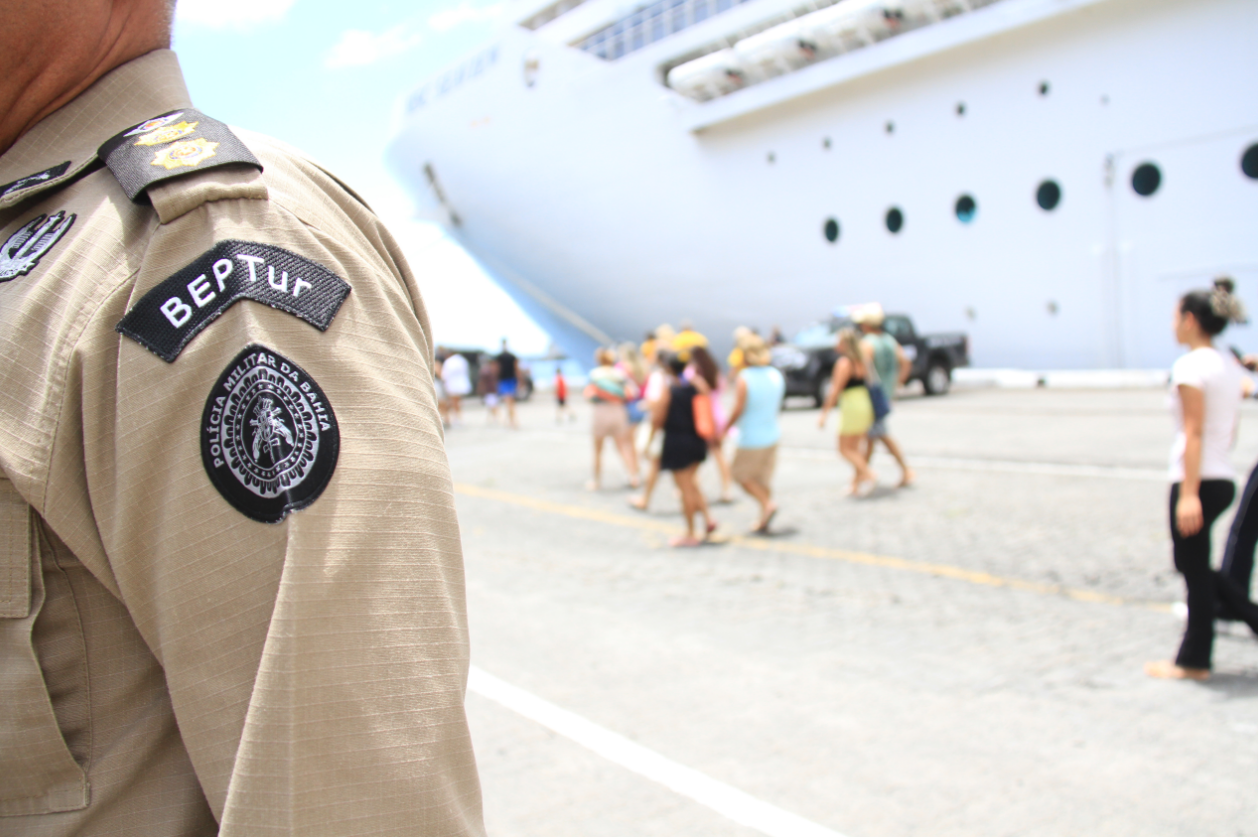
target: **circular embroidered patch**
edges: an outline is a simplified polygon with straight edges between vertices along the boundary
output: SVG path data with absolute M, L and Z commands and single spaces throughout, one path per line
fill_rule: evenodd
M 212 483 L 224 498 L 246 516 L 265 523 L 279 522 L 291 511 L 302 509 L 314 502 L 326 486 L 336 466 L 339 450 L 339 429 L 333 410 L 317 383 L 299 366 L 276 352 L 255 344 L 246 348 L 226 367 L 209 395 L 203 413 L 201 443 L 203 464 Z

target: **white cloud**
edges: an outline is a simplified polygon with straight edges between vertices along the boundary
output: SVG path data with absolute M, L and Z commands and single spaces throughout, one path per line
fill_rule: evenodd
M 179 0 L 176 9 L 176 19 L 182 22 L 214 28 L 247 28 L 259 24 L 280 22 L 297 0 Z
M 330 68 L 338 68 L 367 65 L 406 51 L 420 43 L 423 37 L 417 32 L 411 32 L 405 23 L 378 34 L 364 30 L 352 29 L 344 31 L 336 44 L 329 50 L 324 59 L 324 66 Z
M 490 22 L 498 19 L 504 13 L 505 3 L 501 2 L 485 7 L 476 7 L 464 2 L 456 6 L 436 13 L 429 17 L 428 24 L 431 29 L 438 32 L 444 32 L 463 24 L 468 23 Z

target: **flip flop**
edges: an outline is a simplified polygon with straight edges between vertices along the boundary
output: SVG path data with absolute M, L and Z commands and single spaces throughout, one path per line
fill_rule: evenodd
M 675 548 L 696 548 L 704 544 L 700 540 L 686 536 L 677 536 L 669 540 L 669 546 Z

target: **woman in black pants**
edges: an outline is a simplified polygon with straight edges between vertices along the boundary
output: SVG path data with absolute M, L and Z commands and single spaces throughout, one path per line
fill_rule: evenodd
M 1241 370 L 1237 363 L 1214 349 L 1212 341 L 1231 321 L 1243 321 L 1243 308 L 1232 294 L 1232 280 L 1217 280 L 1212 291 L 1195 291 L 1184 296 L 1177 307 L 1174 320 L 1176 340 L 1190 350 L 1173 364 L 1171 378 L 1176 434 L 1171 453 L 1170 519 L 1175 568 L 1183 575 L 1187 588 L 1188 621 L 1176 660 L 1147 663 L 1145 669 L 1149 675 L 1162 678 L 1204 680 L 1209 678 L 1217 604 L 1220 599 L 1258 632 L 1258 609 L 1235 585 L 1210 567 L 1210 528 L 1235 497 L 1234 475 L 1228 454 L 1233 441 L 1241 392 Z
M 1225 550 L 1221 573 L 1248 595 L 1250 590 L 1255 551 L 1258 546 L 1258 466 L 1255 466 L 1248 479 L 1234 519 Z M 1241 360 L 1242 365 L 1250 371 L 1258 371 L 1258 354 L 1247 354 Z M 1220 603 L 1220 618 L 1232 620 L 1238 619 L 1225 604 Z

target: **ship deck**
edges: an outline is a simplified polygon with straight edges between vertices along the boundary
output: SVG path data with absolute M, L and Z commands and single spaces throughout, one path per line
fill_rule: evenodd
M 618 460 L 608 445 L 603 492 L 588 494 L 589 413 L 559 427 L 547 392 L 522 407 L 520 431 L 487 426 L 478 406 L 447 437 L 465 546 L 473 667 L 468 706 L 485 795 L 487 824 L 492 835 L 848 835 L 1127 835 L 1252 834 L 1258 813 L 1258 642 L 1242 628 L 1230 628 L 1215 641 L 1215 677 L 1203 684 L 1149 680 L 1142 663 L 1173 656 L 1183 627 L 1169 606 L 1182 599 L 1182 583 L 1170 565 L 1164 470 L 1170 431 L 1163 392 L 973 389 L 940 398 L 908 397 L 898 402 L 891 426 L 918 472 L 918 485 L 854 501 L 841 496 L 850 472 L 833 451 L 833 429 L 817 430 L 815 409 L 788 409 L 776 482 L 783 536 L 760 538 L 744 535 L 754 511 L 748 498 L 715 509 L 723 542 L 690 551 L 665 546 L 681 526 L 677 502 L 666 476 L 647 515 L 629 509 Z M 1258 403 L 1245 403 L 1235 459 L 1242 481 L 1258 455 Z M 895 476 L 895 464 L 882 452 L 873 464 L 886 484 Z M 715 468 L 703 466 L 709 496 L 716 496 Z M 1215 528 L 1216 553 L 1225 537 L 1230 513 Z

